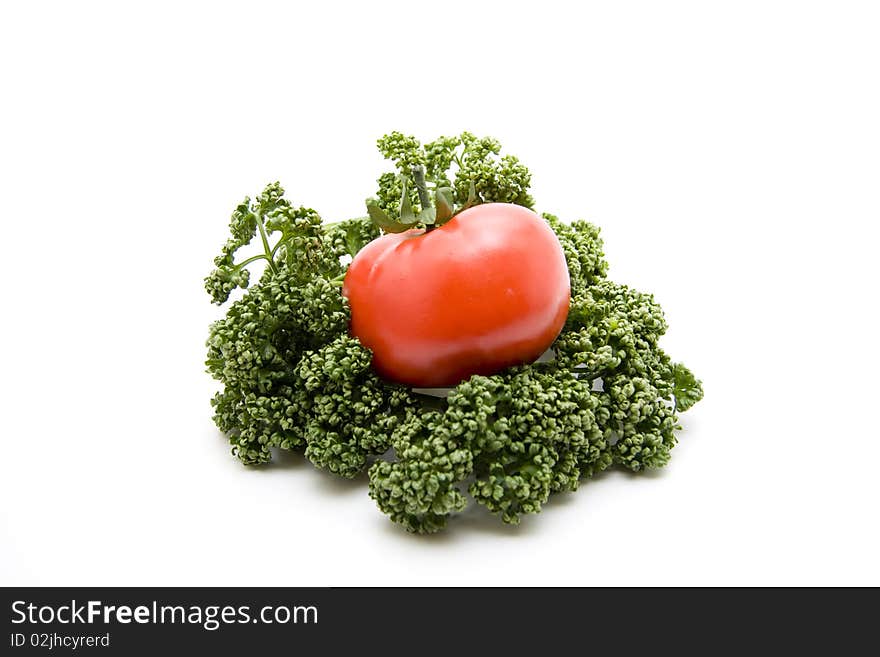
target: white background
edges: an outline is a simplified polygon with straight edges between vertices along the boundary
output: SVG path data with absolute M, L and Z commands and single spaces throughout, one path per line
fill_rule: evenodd
M 3 207 L 0 393 L 0 584 L 200 585 L 880 584 L 878 525 L 877 225 L 880 218 L 880 22 L 875 2 L 627 2 L 592 4 L 546 1 L 523 3 L 286 3 L 5 3 L 0 11 L 0 185 Z M 537 208 L 601 225 L 613 278 L 656 293 L 671 324 L 663 345 L 704 379 L 707 398 L 684 417 L 685 430 L 668 469 L 642 478 L 610 472 L 549 503 L 543 513 L 509 529 L 475 508 L 434 538 L 412 537 L 392 525 L 367 497 L 365 480 L 340 483 L 293 456 L 271 467 L 247 470 L 235 460 L 209 419 L 214 382 L 202 371 L 207 324 L 223 312 L 210 304 L 201 282 L 225 237 L 228 215 L 241 198 L 280 178 L 294 201 L 316 207 L 328 221 L 358 215 L 382 168 L 373 140 L 393 128 L 427 139 L 465 129 L 497 137 L 532 169 Z

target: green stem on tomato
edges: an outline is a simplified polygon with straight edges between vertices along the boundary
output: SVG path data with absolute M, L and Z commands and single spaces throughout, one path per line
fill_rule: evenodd
M 431 207 L 432 203 L 427 188 L 425 176 L 425 168 L 420 165 L 412 167 L 412 174 L 422 210 Z M 425 224 L 425 232 L 431 232 L 436 226 L 432 223 L 430 224 Z

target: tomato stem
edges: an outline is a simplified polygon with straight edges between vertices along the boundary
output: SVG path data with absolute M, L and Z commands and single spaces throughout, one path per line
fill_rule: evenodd
M 418 195 L 422 211 L 433 206 L 427 187 L 425 176 L 425 168 L 421 165 L 417 165 L 412 168 L 412 176 Z M 425 233 L 429 232 L 435 228 L 434 223 L 425 223 Z

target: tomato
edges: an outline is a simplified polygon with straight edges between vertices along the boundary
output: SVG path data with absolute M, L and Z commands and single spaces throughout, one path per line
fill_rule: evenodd
M 491 374 L 513 365 L 533 362 L 551 345 L 563 327 L 569 308 L 571 282 L 562 248 L 547 222 L 525 207 L 502 203 L 489 203 L 469 208 L 428 233 L 421 229 L 383 235 L 367 245 L 353 259 L 342 286 L 351 308 L 351 333 L 373 352 L 373 368 L 383 378 L 416 387 L 450 387 L 475 374 Z

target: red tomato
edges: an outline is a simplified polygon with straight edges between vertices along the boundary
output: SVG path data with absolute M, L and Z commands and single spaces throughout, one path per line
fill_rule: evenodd
M 489 203 L 467 209 L 433 231 L 416 230 L 381 236 L 362 249 L 352 261 L 342 289 L 351 306 L 351 333 L 373 352 L 373 368 L 384 378 L 417 387 L 452 386 L 474 374 L 493 374 L 509 366 L 533 362 L 552 344 L 566 321 L 570 298 L 570 281 L 563 250 L 549 225 L 531 210 L 513 204 Z

